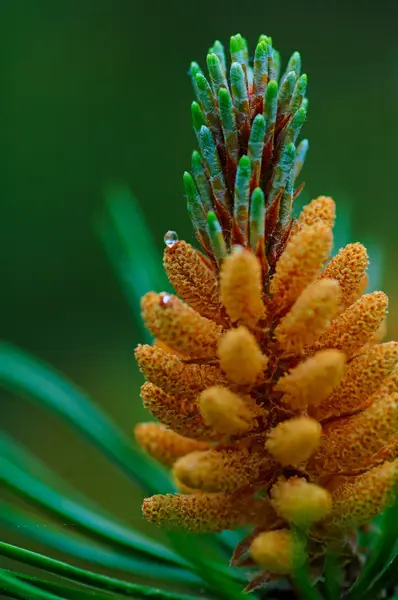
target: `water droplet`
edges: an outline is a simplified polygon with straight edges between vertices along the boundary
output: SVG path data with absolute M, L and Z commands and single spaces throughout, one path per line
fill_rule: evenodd
M 171 247 L 179 240 L 177 233 L 174 231 L 168 230 L 164 237 L 164 241 L 166 245 L 166 246 Z
M 163 292 L 160 296 L 160 306 L 162 307 L 166 307 L 172 300 L 172 298 L 170 294 Z

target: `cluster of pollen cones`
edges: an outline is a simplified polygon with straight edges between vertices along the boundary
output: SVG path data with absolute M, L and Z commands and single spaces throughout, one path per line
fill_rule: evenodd
M 367 250 L 359 243 L 349 244 L 330 260 L 335 209 L 332 198 L 321 196 L 306 206 L 297 220 L 275 220 L 274 233 L 283 231 L 283 237 L 272 234 L 278 251 L 270 252 L 269 236 L 258 236 L 258 223 L 263 234 L 270 192 L 275 188 L 274 202 L 285 198 L 286 184 L 279 190 L 262 180 L 260 168 L 257 183 L 263 191 L 265 214 L 253 222 L 257 232 L 250 243 L 250 202 L 246 214 L 233 211 L 236 194 L 230 194 L 224 211 L 216 197 L 203 160 L 214 211 L 206 230 L 198 231 L 205 255 L 187 243 L 170 237 L 164 253 L 164 267 L 177 295 L 149 293 L 142 300 L 143 317 L 156 342 L 136 348 L 136 359 L 147 380 L 142 389 L 143 404 L 159 422 L 139 424 L 134 431 L 139 444 L 158 461 L 170 467 L 180 493 L 154 496 L 143 500 L 144 517 L 157 525 L 200 533 L 250 526 L 251 533 L 237 546 L 231 564 L 261 569 L 247 589 L 252 589 L 273 577 L 288 576 L 303 558 L 319 566 L 330 544 L 347 558 L 352 550 L 352 531 L 365 524 L 392 502 L 398 481 L 398 342 L 383 342 L 388 300 L 383 292 L 366 293 Z M 221 253 L 219 238 L 213 236 L 214 213 L 229 215 L 231 228 L 221 227 L 228 239 Z M 304 531 L 308 537 L 306 554 L 298 541 L 297 530 Z M 269 172 L 269 181 L 275 181 L 275 173 Z M 255 120 L 255 109 L 247 122 Z

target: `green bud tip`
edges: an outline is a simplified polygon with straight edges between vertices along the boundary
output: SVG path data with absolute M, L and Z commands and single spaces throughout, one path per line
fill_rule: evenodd
M 195 149 L 192 153 L 192 158 L 191 156 L 192 163 L 198 164 L 201 163 L 201 157 L 200 153 L 196 150 Z
M 216 54 L 212 53 L 209 53 L 207 56 L 206 60 L 209 71 L 210 70 L 217 68 L 222 65 L 221 64 L 220 61 Z
M 256 56 L 262 54 L 268 54 L 268 43 L 264 41 L 260 41 L 257 45 L 255 50 L 255 54 Z
M 243 38 L 240 33 L 230 37 L 230 50 L 231 54 L 237 53 L 238 52 L 244 50 L 246 46 L 244 38 Z
M 189 70 L 189 75 L 196 77 L 197 74 L 202 72 L 200 66 L 195 62 L 191 62 Z
M 263 190 L 259 187 L 258 187 L 253 190 L 253 191 L 251 199 L 252 204 L 252 208 L 253 210 L 257 209 L 262 205 L 260 204 L 264 204 L 264 194 Z
M 238 169 L 242 171 L 243 173 L 247 171 L 250 175 L 250 160 L 247 155 L 243 155 L 240 159 L 238 165 Z
M 295 145 L 294 143 L 290 143 L 284 148 L 283 153 L 288 160 L 294 160 L 296 149 Z
M 295 71 L 290 71 L 287 75 L 285 81 L 287 82 L 293 87 L 296 81 L 297 77 Z
M 197 85 L 200 90 L 205 91 L 208 87 L 208 83 L 206 77 L 200 72 L 196 74 L 195 79 Z
M 214 231 L 219 229 L 219 223 L 215 213 L 213 211 L 209 211 L 207 214 L 207 222 L 210 230 Z
M 244 78 L 244 72 L 242 67 L 240 63 L 235 61 L 231 65 L 230 75 L 231 81 L 237 82 L 242 80 L 243 82 Z
M 221 87 L 218 91 L 218 95 L 219 103 L 225 103 L 229 101 L 230 99 L 230 95 L 227 89 L 223 87 Z
M 203 124 L 204 126 L 205 124 L 205 119 L 202 111 L 199 105 L 196 101 L 193 101 L 191 105 L 191 114 L 193 123 L 195 130 L 199 130 Z
M 306 153 L 309 147 L 309 140 L 307 139 L 305 139 L 301 141 L 297 149 L 297 153 Z
M 253 122 L 252 127 L 253 128 L 259 128 L 265 127 L 265 120 L 264 116 L 260 113 L 258 114 L 257 114 Z
M 307 111 L 305 107 L 301 106 L 296 112 L 293 117 L 293 123 L 296 125 L 302 125 L 306 119 Z
M 258 42 L 264 42 L 272 46 L 272 38 L 263 34 L 261 35 L 260 36 Z
M 306 74 L 304 74 L 300 76 L 298 80 L 298 85 L 303 88 L 307 86 L 308 79 Z
M 266 101 L 269 102 L 275 98 L 277 98 L 276 97 L 278 93 L 278 85 L 276 81 L 275 80 L 271 80 L 267 85 L 266 92 Z
M 196 194 L 196 186 L 194 181 L 191 175 L 188 171 L 185 171 L 183 175 L 183 182 L 186 195 L 189 196 Z

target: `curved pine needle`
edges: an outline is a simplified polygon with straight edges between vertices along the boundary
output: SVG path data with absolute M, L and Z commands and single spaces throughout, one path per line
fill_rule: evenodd
M 0 555 L 31 565 L 62 577 L 104 590 L 118 593 L 124 596 L 136 598 L 138 600 L 146 599 L 171 600 L 194 600 L 194 597 L 132 583 L 115 578 L 103 575 L 65 563 L 31 551 L 9 544 L 0 541 Z M 19 581 L 21 590 L 24 586 L 28 587 L 26 597 L 30 600 L 59 600 L 60 596 L 54 596 L 46 592 L 40 591 L 43 595 L 32 595 L 30 587 L 37 591 L 37 588 Z M 15 585 L 15 578 L 0 570 L 0 584 L 7 585 L 18 591 L 18 586 Z

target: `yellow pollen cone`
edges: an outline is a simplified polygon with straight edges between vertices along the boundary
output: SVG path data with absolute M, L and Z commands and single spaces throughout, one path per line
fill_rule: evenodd
M 280 423 L 270 431 L 265 445 L 269 453 L 283 466 L 297 466 L 309 459 L 319 445 L 321 434 L 321 426 L 316 420 L 306 417 L 298 417 Z
M 203 391 L 199 398 L 199 404 L 204 423 L 219 432 L 231 435 L 236 435 L 248 432 L 255 424 L 255 413 L 242 398 L 232 392 L 227 388 L 220 386 L 216 386 Z
M 221 300 L 232 322 L 241 322 L 251 327 L 255 327 L 258 321 L 265 317 L 265 309 L 262 298 L 263 291 L 262 286 L 262 281 L 261 266 L 259 261 L 251 251 L 242 249 L 241 251 L 236 251 L 229 255 L 223 262 L 220 275 L 221 296 Z
M 220 365 L 228 380 L 232 383 L 245 386 L 254 384 L 258 381 L 266 366 L 268 361 L 267 357 L 263 355 L 253 335 L 245 328 L 245 327 L 241 326 L 237 328 L 229 330 L 220 340 L 218 347 L 218 355 L 220 359 Z
M 262 533 L 255 538 L 251 546 L 251 554 L 256 563 L 266 570 L 275 573 L 283 575 L 291 574 L 296 566 L 303 563 L 305 558 L 304 549 L 294 537 L 292 533 L 285 529 L 272 531 Z
M 328 491 L 318 485 L 307 482 L 304 478 L 294 477 L 287 480 L 282 478 L 271 488 L 271 502 L 277 514 L 283 519 L 300 527 L 309 527 L 326 516 L 330 511 L 332 507 L 332 503 L 331 496 Z

